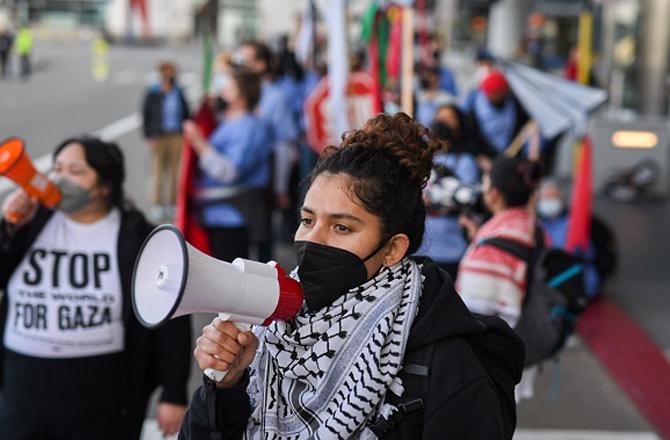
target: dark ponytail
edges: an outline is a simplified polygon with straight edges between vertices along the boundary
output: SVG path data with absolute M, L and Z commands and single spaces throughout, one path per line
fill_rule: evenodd
M 500 156 L 494 160 L 489 175 L 492 187 L 496 188 L 502 195 L 508 208 L 517 207 L 526 205 L 542 177 L 541 168 L 538 163 L 518 158 L 511 158 L 504 156 Z

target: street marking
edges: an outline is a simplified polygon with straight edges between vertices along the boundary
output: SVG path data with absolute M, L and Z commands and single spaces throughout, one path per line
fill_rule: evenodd
M 112 141 L 140 127 L 142 123 L 142 118 L 138 111 L 132 114 L 118 120 L 93 133 L 93 135 L 99 137 L 103 140 L 108 141 Z
M 513 440 L 661 440 L 656 434 L 649 432 L 602 431 L 588 430 L 542 430 L 520 429 L 515 432 Z
M 129 84 L 135 81 L 136 75 L 132 70 L 126 69 L 114 75 L 114 77 L 112 81 L 115 86 L 124 86 Z
M 108 125 L 94 132 L 92 134 L 106 141 L 112 141 L 140 127 L 142 122 L 142 117 L 137 111 Z M 52 165 L 52 153 L 41 156 L 33 161 L 35 168 L 42 173 L 46 173 Z M 8 179 L 2 179 L 0 182 L 0 195 L 15 187 L 14 183 Z
M 113 141 L 139 128 L 142 124 L 142 116 L 138 111 L 111 123 L 104 127 L 92 133 L 93 136 L 97 136 L 106 141 Z M 196 102 L 199 97 L 201 88 L 198 83 L 198 77 L 195 73 L 188 72 L 183 75 L 184 79 L 183 83 L 188 99 L 192 102 Z M 33 163 L 38 171 L 42 173 L 47 172 L 51 165 L 52 161 L 52 154 L 46 154 L 34 160 Z M 0 182 L 0 195 L 11 189 L 15 186 L 9 179 L 2 179 Z M 124 75 L 132 74 L 131 70 L 125 70 L 118 75 Z

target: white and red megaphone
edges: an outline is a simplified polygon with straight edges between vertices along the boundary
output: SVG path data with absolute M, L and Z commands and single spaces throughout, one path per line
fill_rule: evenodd
M 200 312 L 218 312 L 221 319 L 233 321 L 242 330 L 248 330 L 250 324 L 266 325 L 275 320 L 290 320 L 299 312 L 304 298 L 302 289 L 297 281 L 287 276 L 284 270 L 274 262 L 266 264 L 239 258 L 230 263 L 224 262 L 208 256 L 187 243 L 179 230 L 174 225 L 161 225 L 152 231 L 144 243 L 135 263 L 132 287 L 132 303 L 136 316 L 145 327 L 154 328 L 175 317 Z M 215 381 L 221 380 L 225 373 L 209 369 L 204 372 Z
M 20 138 L 15 137 L 4 140 L 0 145 L 0 176 L 4 176 L 12 180 L 17 184 L 30 196 L 38 199 L 40 203 L 49 208 L 53 208 L 57 206 L 61 199 L 61 195 L 57 187 L 42 174 L 36 170 L 25 150 L 24 142 Z M 15 223 L 20 222 L 24 214 L 17 212 L 10 212 L 8 220 Z

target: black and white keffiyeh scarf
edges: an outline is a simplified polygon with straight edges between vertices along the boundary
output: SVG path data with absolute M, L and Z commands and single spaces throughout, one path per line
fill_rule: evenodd
M 383 269 L 376 277 L 338 298 L 333 304 L 314 313 L 308 312 L 305 307 L 296 318 L 289 322 L 273 322 L 260 337 L 259 352 L 251 367 L 252 373 L 248 391 L 254 410 L 247 427 L 246 439 L 323 439 L 374 438 L 374 434 L 366 426 L 368 422 L 374 422 L 381 416 L 387 417 L 394 409 L 383 401 L 389 390 L 400 396 L 403 387 L 397 375 L 401 368 L 410 329 L 417 312 L 423 283 L 421 267 L 409 257 L 392 267 Z

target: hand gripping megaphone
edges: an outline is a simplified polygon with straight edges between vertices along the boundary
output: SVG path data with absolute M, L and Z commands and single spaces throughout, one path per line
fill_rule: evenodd
M 4 140 L 0 145 L 0 175 L 8 178 L 12 180 L 17 184 L 30 196 L 38 199 L 40 203 L 49 208 L 53 208 L 57 206 L 61 199 L 61 195 L 57 187 L 42 174 L 36 170 L 25 150 L 24 142 L 20 138 L 15 137 Z M 9 220 L 12 222 L 20 222 L 23 213 L 15 212 L 9 212 Z
M 250 324 L 268 325 L 271 321 L 292 319 L 300 310 L 304 296 L 299 283 L 286 275 L 283 269 L 275 263 L 266 264 L 239 258 L 229 263 L 207 256 L 186 242 L 182 234 L 175 226 L 166 224 L 156 227 L 145 241 L 135 262 L 132 286 L 132 303 L 136 316 L 145 327 L 154 328 L 175 317 L 200 312 L 218 312 L 221 319 L 233 321 L 241 330 L 248 330 Z M 215 381 L 220 381 L 226 373 L 208 369 L 204 373 Z

